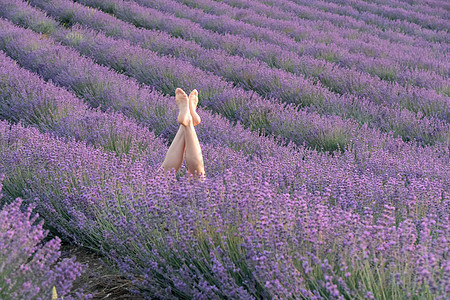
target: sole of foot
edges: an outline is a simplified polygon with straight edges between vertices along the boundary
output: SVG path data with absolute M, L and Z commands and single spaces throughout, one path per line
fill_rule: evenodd
M 196 110 L 198 102 L 198 92 L 195 88 L 190 94 L 189 97 L 189 106 L 190 112 L 192 119 L 194 127 L 195 126 L 199 124 L 200 124 L 201 120 L 200 116 L 197 114 Z
M 185 126 L 189 126 L 192 122 L 192 119 L 189 108 L 189 99 L 187 95 L 182 89 L 178 88 L 177 88 L 175 92 L 175 100 L 177 105 L 179 109 L 179 113 L 177 119 L 178 123 Z

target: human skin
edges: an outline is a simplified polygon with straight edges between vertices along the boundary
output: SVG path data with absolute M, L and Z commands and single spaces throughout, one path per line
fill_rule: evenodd
M 166 154 L 165 159 L 162 165 L 165 173 L 172 171 L 177 172 L 180 168 L 185 158 L 189 175 L 195 177 L 205 176 L 203 158 L 201 148 L 194 126 L 198 125 L 202 121 L 196 112 L 198 100 L 198 92 L 194 89 L 189 96 L 181 89 L 177 88 L 175 92 L 175 100 L 179 110 L 177 121 L 180 125 L 176 135 L 169 148 Z

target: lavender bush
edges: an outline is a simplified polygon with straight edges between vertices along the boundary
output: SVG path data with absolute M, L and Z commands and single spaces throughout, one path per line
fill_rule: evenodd
M 112 259 L 129 278 L 149 297 L 213 298 L 220 297 L 242 298 L 303 297 L 322 299 L 344 295 L 353 297 L 402 298 L 409 294 L 421 298 L 427 295 L 444 299 L 448 282 L 445 271 L 448 267 L 447 246 L 449 213 L 446 208 L 450 202 L 449 194 L 442 189 L 432 196 L 430 187 L 419 197 L 423 185 L 410 184 L 402 195 L 391 194 L 383 204 L 368 204 L 378 210 L 352 208 L 347 197 L 341 200 L 335 196 L 337 186 L 323 191 L 309 192 L 306 183 L 288 193 L 280 192 L 280 181 L 271 184 L 264 178 L 270 166 L 261 173 L 230 168 L 220 176 L 199 183 L 155 176 L 152 169 L 144 167 L 139 161 L 118 158 L 76 142 L 65 143 L 20 126 L 11 126 L 2 121 L 0 145 L 1 171 L 6 173 L 6 192 L 21 190 L 24 199 L 40 199 L 37 208 L 55 229 L 79 243 L 100 251 Z M 343 185 L 350 186 L 358 181 L 356 177 Z
M 69 298 L 65 297 L 71 289 L 73 281 L 82 274 L 83 266 L 72 258 L 59 261 L 61 240 L 57 237 L 49 241 L 43 242 L 49 232 L 43 229 L 43 222 L 38 220 L 39 214 L 32 214 L 35 205 L 28 205 L 25 211 L 21 210 L 22 201 L 19 197 L 14 202 L 4 205 L 0 211 L 0 299 L 51 299 L 52 289 L 55 287 L 59 297 Z M 2 187 L 3 176 L 0 176 L 0 192 Z
M 167 148 L 163 139 L 156 138 L 154 134 L 147 129 L 140 126 L 133 120 L 126 117 L 120 113 L 111 112 L 107 113 L 91 109 L 79 99 L 66 90 L 56 86 L 50 82 L 46 82 L 35 74 L 21 68 L 15 62 L 0 51 L 0 117 L 10 121 L 35 126 L 43 132 L 50 132 L 61 137 L 68 139 L 82 140 L 96 147 L 100 147 L 118 154 L 128 154 L 134 159 L 139 159 L 143 156 L 148 158 L 153 157 L 162 161 Z

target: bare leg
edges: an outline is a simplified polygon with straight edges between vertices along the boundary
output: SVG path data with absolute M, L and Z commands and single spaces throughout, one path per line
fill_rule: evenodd
M 197 135 L 194 126 L 197 126 L 201 121 L 201 117 L 197 114 L 196 109 L 198 102 L 198 92 L 195 88 L 189 95 L 189 108 L 192 119 L 192 123 L 185 128 L 186 157 L 186 163 L 188 166 L 188 173 L 196 177 L 205 175 L 204 168 L 204 164 L 201 149 Z
M 185 157 L 189 175 L 194 175 L 192 176 L 197 177 L 205 175 L 203 158 L 201 149 L 196 132 L 192 123 L 185 127 L 185 131 L 186 157 Z
M 162 165 L 165 173 L 172 170 L 176 173 L 180 168 L 184 159 L 185 147 L 185 127 L 182 125 L 180 125 L 176 135 L 169 148 L 166 154 L 165 159 Z
M 199 115 L 197 114 L 196 110 L 198 102 L 198 91 L 195 89 L 190 93 L 189 98 L 189 108 L 191 116 L 193 121 L 193 125 L 194 127 L 198 125 L 201 121 L 201 119 Z
M 201 120 L 196 112 L 196 108 L 198 101 L 198 93 L 196 90 L 192 91 L 188 98 L 185 92 L 181 89 L 176 89 L 176 102 L 180 110 L 177 118 L 177 122 L 181 124 L 175 137 L 170 147 L 169 148 L 162 166 L 166 173 L 170 170 L 178 171 L 183 161 L 184 156 L 186 156 L 186 163 L 188 167 L 188 173 L 196 177 L 205 175 L 204 166 L 201 149 L 194 126 L 199 124 Z

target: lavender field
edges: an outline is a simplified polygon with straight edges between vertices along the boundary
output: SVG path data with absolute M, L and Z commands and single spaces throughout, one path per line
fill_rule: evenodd
M 0 299 L 99 299 L 93 291 L 76 289 L 73 284 L 88 268 L 74 258 L 61 258 L 61 242 L 97 254 L 129 284 L 130 298 L 158 299 L 450 299 L 450 2 L 439 0 L 0 0 Z M 196 128 L 202 149 L 207 177 L 203 181 L 189 180 L 185 166 L 174 176 L 157 172 L 178 129 L 175 89 L 179 87 L 188 92 L 198 89 L 200 123 Z

